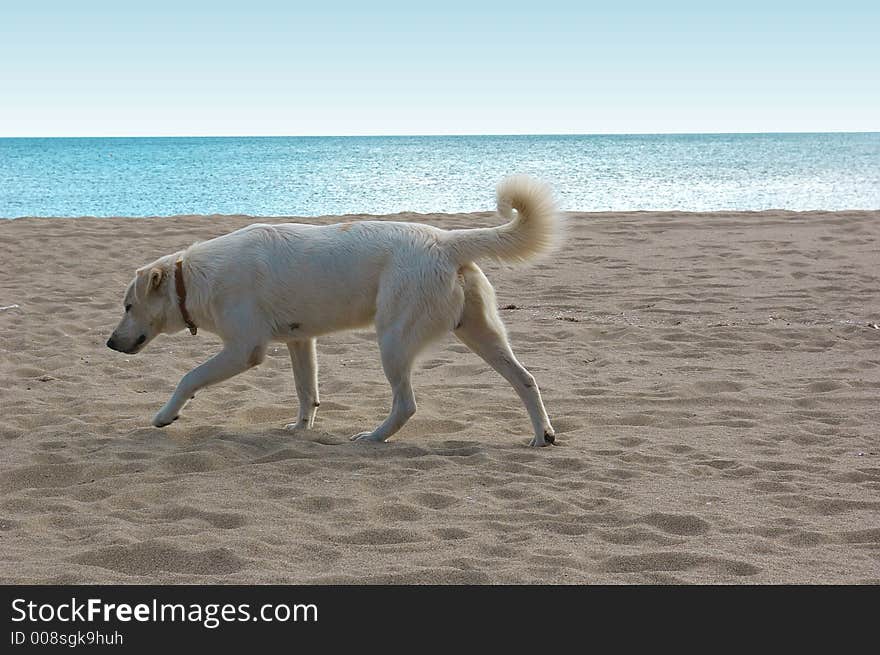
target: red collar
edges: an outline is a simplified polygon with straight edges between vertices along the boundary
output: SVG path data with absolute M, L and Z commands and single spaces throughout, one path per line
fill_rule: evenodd
M 197 332 L 197 327 L 190 317 L 185 304 L 186 298 L 186 289 L 184 283 L 182 271 L 182 260 L 177 260 L 175 267 L 175 286 L 179 309 L 185 323 L 191 334 L 196 336 Z

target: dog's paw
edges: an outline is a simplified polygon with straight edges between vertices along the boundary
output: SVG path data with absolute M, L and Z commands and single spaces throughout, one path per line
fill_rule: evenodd
M 378 443 L 386 440 L 372 432 L 361 432 L 350 437 L 350 441 L 371 442 Z
M 305 430 L 309 428 L 307 421 L 304 420 L 286 424 L 284 427 L 285 430 L 293 432 L 294 431 Z
M 551 445 L 555 445 L 556 440 L 555 433 L 547 429 L 541 436 L 535 436 L 531 441 L 529 445 L 532 447 L 542 447 Z
M 177 415 L 170 417 L 166 414 L 161 411 L 156 414 L 152 421 L 152 425 L 158 428 L 166 427 L 179 418 L 179 415 Z

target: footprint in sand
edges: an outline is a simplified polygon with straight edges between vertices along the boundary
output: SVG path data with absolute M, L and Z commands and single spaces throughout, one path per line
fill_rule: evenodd
M 750 576 L 758 573 L 762 570 L 750 564 L 734 560 L 725 559 L 684 552 L 656 552 L 637 555 L 623 555 L 610 557 L 605 560 L 600 567 L 604 572 L 621 573 L 633 573 L 659 571 L 682 571 L 698 569 L 707 569 L 715 573 L 725 573 L 738 576 Z
M 244 568 L 246 562 L 226 548 L 219 548 L 196 551 L 190 551 L 156 542 L 142 542 L 129 545 L 117 545 L 86 551 L 70 558 L 71 562 L 117 571 L 130 575 L 154 575 L 158 571 L 207 575 L 222 575 L 237 572 Z

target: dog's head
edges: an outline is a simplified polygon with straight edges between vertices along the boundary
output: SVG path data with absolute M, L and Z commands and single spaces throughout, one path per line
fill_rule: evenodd
M 140 351 L 156 336 L 173 328 L 179 329 L 182 325 L 182 321 L 173 319 L 174 311 L 172 281 L 174 256 L 167 256 L 137 270 L 135 277 L 128 286 L 123 299 L 124 315 L 107 342 L 107 346 L 114 350 L 128 354 L 134 354 Z

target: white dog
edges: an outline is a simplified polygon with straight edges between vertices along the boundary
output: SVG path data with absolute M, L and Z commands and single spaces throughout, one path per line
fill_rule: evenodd
M 137 353 L 158 334 L 202 328 L 218 335 L 225 345 L 219 353 L 184 376 L 172 396 L 152 421 L 159 428 L 177 419 L 183 406 L 199 389 L 223 381 L 263 362 L 269 341 L 281 341 L 288 345 L 300 404 L 298 420 L 286 428 L 312 428 L 319 401 L 317 377 L 316 336 L 375 323 L 384 371 L 393 391 L 392 412 L 376 429 L 354 435 L 353 440 L 382 442 L 398 431 L 417 410 L 410 376 L 415 358 L 428 343 L 450 331 L 512 384 L 528 411 L 534 431 L 533 447 L 555 442 L 555 436 L 533 376 L 518 362 L 509 345 L 491 284 L 474 262 L 483 258 L 519 263 L 551 250 L 560 235 L 561 220 L 548 187 L 530 178 L 519 176 L 506 179 L 497 187 L 498 213 L 510 222 L 495 228 L 447 230 L 408 222 L 368 221 L 321 226 L 302 224 L 255 224 L 163 257 L 137 271 L 124 296 L 125 315 L 107 342 L 108 347 L 129 354 Z

